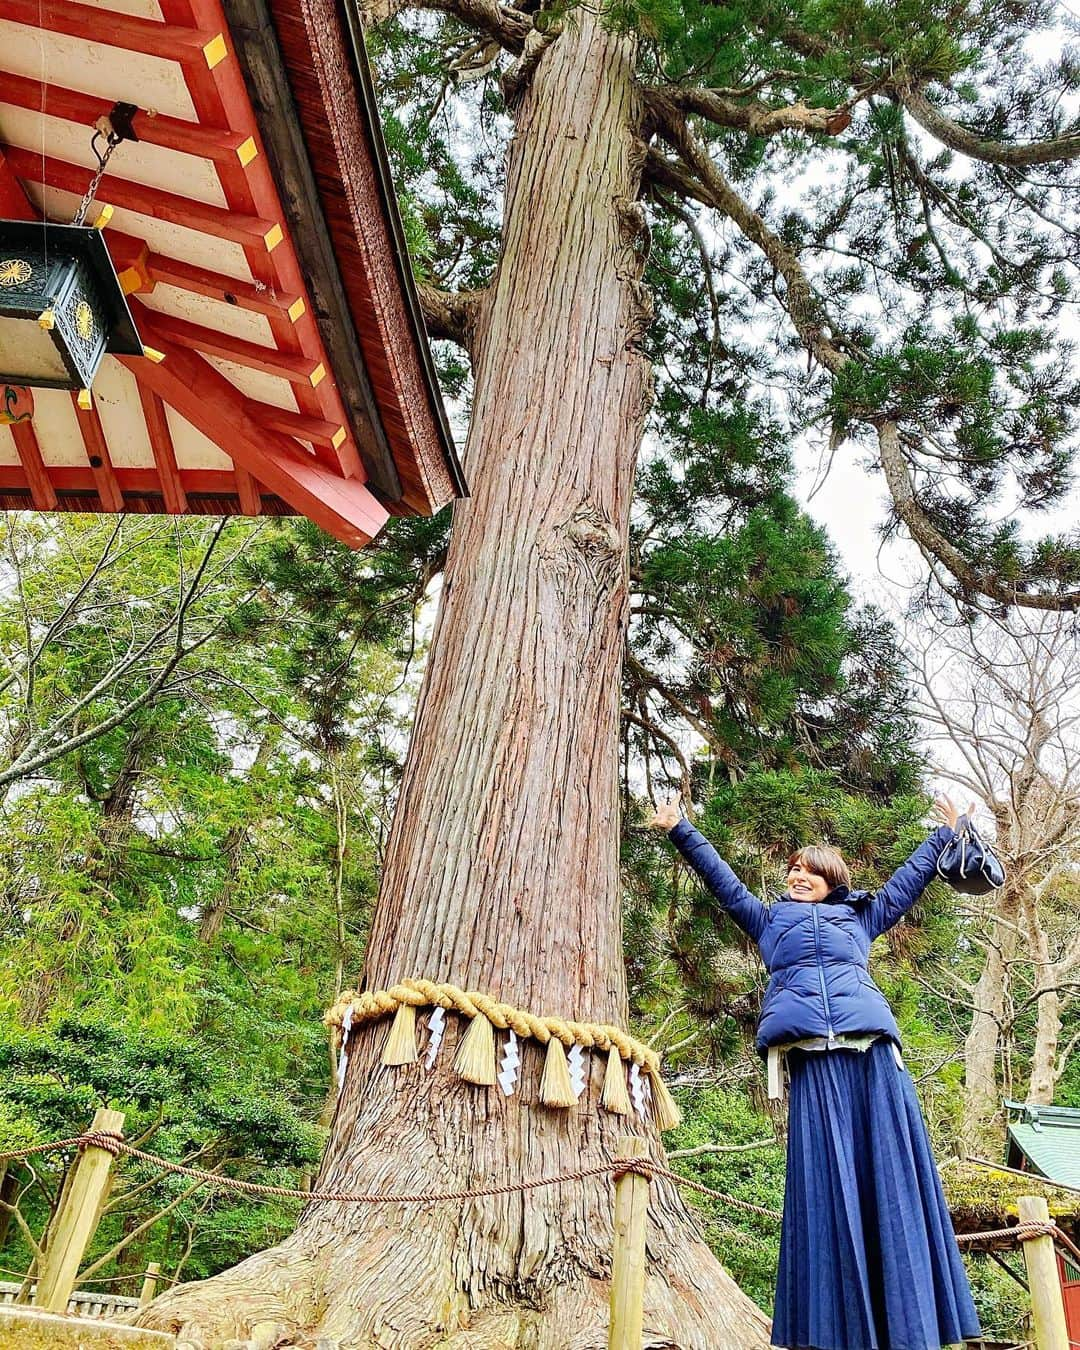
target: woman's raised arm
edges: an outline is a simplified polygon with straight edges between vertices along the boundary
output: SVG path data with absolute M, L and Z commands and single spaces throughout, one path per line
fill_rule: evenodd
M 677 794 L 658 809 L 649 824 L 654 828 L 666 831 L 674 844 L 722 907 L 755 942 L 759 940 L 768 916 L 768 908 L 749 891 L 715 849 L 693 825 L 680 815 L 679 798 Z
M 938 858 L 952 838 L 961 814 L 949 798 L 944 795 L 935 800 L 934 813 L 943 823 L 889 879 L 873 897 L 863 912 L 863 922 L 873 938 L 891 928 L 914 905 L 935 875 Z M 969 815 L 974 814 L 975 806 L 974 802 L 968 810 Z

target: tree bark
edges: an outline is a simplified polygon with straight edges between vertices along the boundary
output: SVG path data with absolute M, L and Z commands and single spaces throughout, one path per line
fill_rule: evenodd
M 251 834 L 253 822 L 249 821 L 232 827 L 226 832 L 221 845 L 220 852 L 225 861 L 224 872 L 219 890 L 204 906 L 200 916 L 198 932 L 200 940 L 208 944 L 214 942 L 221 931 L 239 879 L 244 852 Z M 280 730 L 271 724 L 261 735 L 255 757 L 249 771 L 249 781 L 257 783 L 264 773 L 270 760 L 280 741 Z
M 1034 896 L 1026 897 L 1023 913 L 1030 955 L 1035 964 L 1034 983 L 1037 1000 L 1036 1026 L 1028 1090 L 1026 1099 L 1029 1103 L 1048 1105 L 1053 1102 L 1058 1075 L 1058 1046 L 1061 1030 L 1061 997 L 1058 991 L 1059 980 L 1065 975 L 1051 959 L 1047 932 L 1040 919 L 1037 902 Z
M 1010 963 L 1016 951 L 1019 898 L 1014 887 L 1008 885 L 992 897 L 995 908 L 986 961 L 974 988 L 972 1021 L 965 1041 L 964 1137 L 968 1148 L 978 1148 L 985 1141 L 994 1118 L 1000 1110 L 1000 1093 L 998 1079 L 998 1054 L 1010 977 Z
M 516 111 L 500 267 L 476 321 L 474 414 L 464 459 L 473 497 L 458 505 L 439 615 L 372 928 L 365 984 L 374 989 L 411 975 L 454 981 L 538 1013 L 626 1024 L 626 999 L 619 914 L 617 761 L 620 678 L 628 593 L 627 544 L 633 474 L 650 392 L 650 371 L 637 346 L 644 318 L 633 48 L 582 9 L 542 60 Z M 423 1207 L 308 1205 L 292 1238 L 218 1278 L 157 1299 L 140 1321 L 213 1344 L 270 1320 L 344 1346 L 492 1350 L 597 1350 L 606 1344 L 613 1186 L 596 1178 L 528 1192 Z M 452 1014 L 436 1067 L 383 1068 L 378 1061 L 388 1025 L 363 1028 L 352 1037 L 349 1070 L 318 1186 L 369 1190 L 453 1189 L 568 1173 L 610 1160 L 628 1121 L 598 1109 L 603 1066 L 594 1055 L 587 1093 L 571 1112 L 539 1106 L 540 1053 L 525 1042 L 519 1090 L 511 1097 L 463 1083 L 450 1069 L 460 1028 Z M 693 1350 L 754 1350 L 767 1342 L 767 1321 L 711 1257 L 675 1191 L 653 1185 L 645 1345 Z M 654 1129 L 633 1119 L 655 1156 L 662 1151 Z

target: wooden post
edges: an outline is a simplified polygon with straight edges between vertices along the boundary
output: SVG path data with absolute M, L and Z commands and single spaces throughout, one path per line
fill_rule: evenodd
M 1036 1350 L 1069 1350 L 1063 1296 L 1053 1238 L 1048 1235 L 1025 1240 L 1022 1244 L 1027 1270 L 1032 1306 Z M 1023 1196 L 1017 1201 L 1020 1222 L 1049 1222 L 1049 1213 L 1046 1198 L 1039 1196 Z
M 33 1302 L 35 1306 L 57 1313 L 65 1313 L 84 1254 L 95 1231 L 110 1185 L 113 1156 L 108 1150 L 95 1146 L 88 1146 L 73 1166 L 71 1180 L 49 1229 Z M 90 1130 L 120 1133 L 124 1122 L 124 1113 L 100 1108 L 95 1114 Z
M 619 1177 L 615 1182 L 614 1243 L 610 1307 L 609 1350 L 642 1350 L 646 1223 L 649 1195 L 649 1179 L 645 1176 L 628 1172 Z M 620 1159 L 632 1159 L 646 1156 L 646 1140 L 636 1136 L 624 1136 L 619 1140 L 616 1156 Z
M 161 1269 L 160 1262 L 150 1262 L 147 1267 L 140 1293 L 139 1306 L 142 1307 L 151 1302 L 155 1295 L 158 1281 L 160 1277 Z

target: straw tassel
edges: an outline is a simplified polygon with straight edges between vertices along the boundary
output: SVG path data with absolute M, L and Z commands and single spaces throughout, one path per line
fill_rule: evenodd
M 574 1106 L 577 1100 L 571 1081 L 564 1046 L 553 1034 L 548 1041 L 545 1063 L 540 1086 L 540 1099 L 543 1104 L 551 1107 L 566 1108 Z
M 615 1045 L 610 1045 L 601 1098 L 601 1106 L 609 1112 L 623 1116 L 631 1114 L 631 1105 L 626 1084 L 626 1077 L 622 1059 Z
M 398 1005 L 383 1053 L 381 1063 L 386 1066 L 403 1066 L 417 1061 L 418 1055 L 416 1040 L 416 1008 L 412 1005 L 403 1003 Z
M 478 1012 L 473 1018 L 459 1046 L 455 1057 L 454 1068 L 458 1075 L 468 1081 L 481 1086 L 490 1086 L 496 1083 L 496 1059 L 494 1029 L 487 1017 Z
M 682 1116 L 658 1069 L 647 1067 L 647 1073 L 653 1096 L 653 1114 L 659 1130 L 664 1131 L 674 1128 L 681 1122 Z

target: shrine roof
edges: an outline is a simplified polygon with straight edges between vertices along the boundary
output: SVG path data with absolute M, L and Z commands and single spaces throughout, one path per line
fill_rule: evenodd
M 106 355 L 94 381 L 90 408 L 68 390 L 35 388 L 15 401 L 10 425 L 0 425 L 0 508 L 306 516 L 354 547 L 370 540 L 390 515 L 430 514 L 466 491 L 446 419 L 413 281 L 358 20 L 345 0 L 5 0 L 0 21 L 0 217 L 71 221 L 98 165 L 91 139 L 102 116 L 131 133 L 114 146 L 86 217 L 90 222 L 112 207 L 104 236 L 142 342 L 155 356 Z

